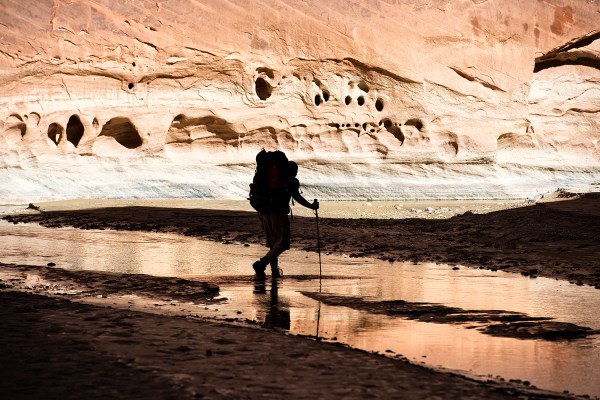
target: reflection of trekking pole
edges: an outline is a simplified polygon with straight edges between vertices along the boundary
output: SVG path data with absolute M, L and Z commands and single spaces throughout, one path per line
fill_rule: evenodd
M 317 313 L 317 317 L 316 336 L 317 341 L 319 341 L 320 340 L 319 335 L 320 316 L 321 308 L 321 301 L 319 300 Z
M 319 228 L 318 209 L 315 209 L 316 222 L 317 232 L 317 241 L 318 251 L 319 263 L 320 281 L 321 283 L 322 274 L 321 253 L 321 248 L 320 239 Z M 315 199 L 314 202 L 317 203 L 317 199 Z

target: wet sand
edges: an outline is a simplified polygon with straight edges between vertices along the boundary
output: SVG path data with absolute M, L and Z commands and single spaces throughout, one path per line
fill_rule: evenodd
M 181 315 L 177 308 L 160 304 L 141 310 L 119 296 L 126 292 L 170 302 L 175 296 L 179 301 L 213 305 L 217 287 L 199 282 L 173 282 L 171 278 L 147 278 L 83 272 L 51 274 L 45 266 L 33 267 L 0 265 L 1 314 L 4 322 L 0 353 L 1 397 L 6 398 L 297 398 L 517 398 L 570 398 L 575 396 L 539 391 L 522 382 L 503 382 L 496 379 L 474 380 L 412 364 L 400 356 L 369 354 L 339 345 L 248 326 L 249 321 L 213 322 Z M 478 267 L 567 280 L 576 284 L 600 287 L 600 216 L 597 193 L 571 197 L 560 193 L 535 204 L 467 212 L 440 219 L 434 208 L 418 218 L 387 219 L 331 217 L 323 206 L 319 220 L 323 255 L 333 252 L 391 260 L 430 261 L 456 264 L 455 268 Z M 125 206 L 88 209 L 60 209 L 60 205 L 42 206 L 41 211 L 7 217 L 12 222 L 35 222 L 49 227 L 72 226 L 84 229 L 116 229 L 173 232 L 224 242 L 260 243 L 263 239 L 255 213 L 241 210 L 200 209 L 188 207 Z M 314 217 L 295 215 L 292 225 L 295 247 L 316 251 L 316 229 Z M 33 283 L 23 277 L 42 277 Z M 396 211 L 418 213 L 404 207 Z M 177 286 L 179 293 L 169 294 Z

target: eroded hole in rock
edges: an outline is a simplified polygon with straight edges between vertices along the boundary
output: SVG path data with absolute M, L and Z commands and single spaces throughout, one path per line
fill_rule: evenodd
M 270 79 L 274 79 L 275 75 L 273 70 L 269 68 L 267 68 L 261 67 L 263 68 L 258 68 L 256 69 L 257 73 L 261 74 L 262 73 L 266 74 Z
M 29 119 L 32 124 L 39 125 L 41 118 L 40 114 L 36 113 L 37 112 L 33 112 L 29 114 Z
M 399 126 L 397 126 L 393 125 L 391 121 L 389 119 L 384 121 L 384 128 L 390 133 L 402 144 L 404 143 L 405 137 L 402 131 Z
M 363 96 L 360 96 L 357 98 L 357 102 L 359 106 L 360 106 L 364 105 L 365 101 L 364 97 Z
M 272 86 L 264 79 L 260 77 L 256 79 L 255 84 L 255 90 L 258 97 L 262 100 L 266 100 L 271 96 L 272 92 Z
M 329 90 L 325 84 L 319 79 L 315 77 L 314 79 L 313 77 L 313 82 L 316 86 L 320 90 L 322 99 L 324 102 L 328 102 L 331 95 Z
M 189 117 L 183 114 L 179 114 L 174 119 L 168 131 L 165 144 L 182 143 L 191 143 L 195 140 L 210 140 L 219 139 L 228 144 L 237 145 L 239 137 L 239 133 L 235 130 L 227 120 L 210 115 L 198 117 Z
M 351 96 L 346 96 L 345 99 L 345 103 L 346 105 L 350 105 L 350 104 L 352 100 Z
M 20 130 L 20 134 L 21 138 L 23 138 L 27 132 L 27 127 L 25 123 L 20 123 L 16 125 L 15 124 L 14 129 Z
M 379 98 L 378 98 L 375 103 L 376 110 L 381 112 L 383 110 L 384 106 L 383 101 Z
M 62 126 L 57 123 L 53 123 L 49 125 L 47 133 L 48 137 L 56 144 L 58 144 L 59 143 L 64 132 L 64 130 Z
M 500 150 L 508 150 L 518 148 L 535 148 L 535 142 L 534 142 L 531 134 L 526 133 L 524 134 L 511 132 L 502 134 L 497 138 L 497 148 Z
M 92 122 L 92 126 L 95 128 L 98 128 L 99 126 L 99 122 L 97 118 L 94 118 Z
M 366 83 L 365 81 L 362 81 L 358 83 L 358 88 L 364 92 L 368 93 L 370 89 L 370 88 Z
M 66 129 L 66 136 L 68 141 L 72 143 L 76 148 L 84 134 L 84 127 L 81 121 L 77 115 L 72 115 L 69 119 Z
M 362 128 L 364 129 L 362 130 L 367 130 L 367 123 L 363 123 Z
M 455 141 L 449 141 L 448 144 L 453 150 L 455 155 L 458 153 L 459 149 L 458 143 Z
M 316 106 L 319 106 L 321 103 L 321 96 L 317 94 L 315 97 L 314 102 Z
M 166 144 L 179 143 L 191 143 L 192 141 L 190 133 L 191 128 L 194 124 L 189 122 L 184 114 L 178 114 L 173 120 L 167 134 L 165 142 Z
M 405 125 L 413 126 L 419 131 L 421 131 L 423 127 L 423 124 L 421 120 L 419 119 L 410 119 L 405 122 Z
M 595 45 L 594 42 L 600 40 L 600 31 L 596 31 L 569 42 L 535 59 L 534 73 L 537 73 L 545 69 L 570 65 L 580 65 L 600 70 L 600 60 L 584 49 Z
M 128 89 L 131 90 L 133 89 L 135 85 L 133 85 L 135 84 L 131 82 L 129 83 L 128 84 Z
M 100 136 L 108 136 L 114 138 L 118 143 L 127 148 L 132 149 L 140 147 L 143 143 L 143 142 L 137 130 L 127 117 L 115 117 L 108 121 L 103 127 L 99 135 Z
M 5 126 L 7 127 L 7 131 L 18 131 L 22 139 L 27 132 L 27 128 L 26 124 L 21 116 L 17 114 L 11 114 L 6 120 Z

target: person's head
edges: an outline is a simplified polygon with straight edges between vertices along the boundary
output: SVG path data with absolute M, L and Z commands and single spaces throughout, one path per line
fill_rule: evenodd
M 290 177 L 295 178 L 297 175 L 298 170 L 298 166 L 296 162 L 292 161 L 289 161 L 288 164 L 288 173 Z

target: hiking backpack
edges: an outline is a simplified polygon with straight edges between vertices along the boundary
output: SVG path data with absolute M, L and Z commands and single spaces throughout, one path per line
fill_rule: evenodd
M 257 165 L 253 181 L 250 185 L 249 200 L 252 207 L 257 211 L 261 213 L 278 212 L 289 212 L 289 203 L 291 195 L 290 186 L 290 178 L 288 168 L 289 162 L 286 155 L 281 151 L 270 151 L 268 152 L 263 149 L 257 154 L 256 159 Z

